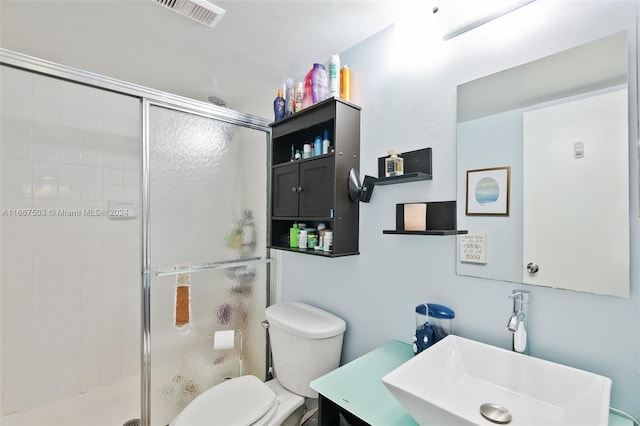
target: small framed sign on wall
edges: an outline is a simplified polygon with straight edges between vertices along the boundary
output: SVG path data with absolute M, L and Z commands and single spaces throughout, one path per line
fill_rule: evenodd
M 510 166 L 501 167 L 467 170 L 466 175 L 466 215 L 482 215 L 509 216 L 510 175 Z
M 461 235 L 459 240 L 460 260 L 461 262 L 482 264 L 487 264 L 486 241 L 486 233 L 478 233 L 476 234 Z

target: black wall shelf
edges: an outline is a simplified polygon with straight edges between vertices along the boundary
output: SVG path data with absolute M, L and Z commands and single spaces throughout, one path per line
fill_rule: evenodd
M 432 180 L 432 148 L 429 147 L 417 150 L 401 153 L 400 155 L 403 159 L 403 164 L 404 174 L 399 176 L 385 177 L 385 160 L 388 156 L 378 158 L 378 178 L 370 176 L 365 176 L 365 179 L 361 186 L 359 200 L 366 203 L 370 202 L 373 190 L 375 186 L 397 184 L 421 181 Z
M 383 234 L 411 235 L 423 235 L 442 236 L 451 235 L 466 234 L 469 232 L 466 230 L 438 230 L 418 231 L 396 230 L 383 230 Z
M 405 183 L 419 181 L 428 180 L 432 180 L 432 175 L 427 173 L 419 172 L 415 172 L 411 173 L 406 173 L 400 176 L 386 177 L 378 178 L 374 183 L 375 186 L 381 185 L 385 185 Z
M 460 230 L 456 229 L 456 201 L 440 201 L 436 202 L 403 203 L 396 205 L 396 229 L 392 230 L 383 230 L 383 234 L 441 236 L 450 235 L 467 234 L 468 230 Z M 425 223 L 426 230 L 405 230 L 405 204 L 426 204 L 424 223 Z
M 272 245 L 268 248 L 275 249 L 285 251 L 301 253 L 318 256 L 331 258 L 347 256 L 354 255 L 360 255 L 359 251 L 353 252 L 335 253 L 312 249 L 296 248 L 285 247 Z

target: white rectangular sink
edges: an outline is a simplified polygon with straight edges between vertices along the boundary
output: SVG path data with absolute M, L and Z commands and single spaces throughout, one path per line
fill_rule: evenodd
M 381 378 L 384 384 L 420 425 L 494 425 L 480 414 L 480 406 L 486 403 L 492 403 L 508 409 L 511 419 L 508 425 L 567 425 L 583 426 L 608 424 L 611 379 L 603 376 L 492 346 L 457 336 L 450 335 Z

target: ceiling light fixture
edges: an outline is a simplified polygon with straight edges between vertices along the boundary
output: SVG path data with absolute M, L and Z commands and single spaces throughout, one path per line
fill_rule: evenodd
M 445 2 L 439 1 L 439 4 L 434 6 L 432 10 L 438 20 L 443 31 L 443 40 L 448 40 L 511 12 L 536 0 L 487 0 L 483 1 L 473 0 L 449 0 Z
M 225 10 L 205 0 L 153 0 L 156 2 L 176 12 L 207 26 L 212 27 L 218 23 L 225 13 Z

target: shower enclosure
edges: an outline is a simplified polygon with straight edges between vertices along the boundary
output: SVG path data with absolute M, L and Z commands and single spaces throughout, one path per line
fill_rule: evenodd
M 4 424 L 73 425 L 118 425 L 137 417 L 143 425 L 165 425 L 199 393 L 229 377 L 245 374 L 266 375 L 266 334 L 260 325 L 269 297 L 269 255 L 266 245 L 268 127 L 266 120 L 92 74 L 0 49 L 1 188 L 0 193 L 0 239 L 2 315 L 0 423 Z
M 198 394 L 227 378 L 247 374 L 265 377 L 265 331 L 260 325 L 267 302 L 266 213 L 267 201 L 265 187 L 267 145 L 264 136 L 253 130 L 145 102 L 144 109 L 148 124 L 148 144 L 145 149 L 148 166 L 148 208 L 145 261 L 145 292 L 149 293 L 149 332 L 147 365 L 150 369 L 148 389 L 152 425 L 166 425 Z

